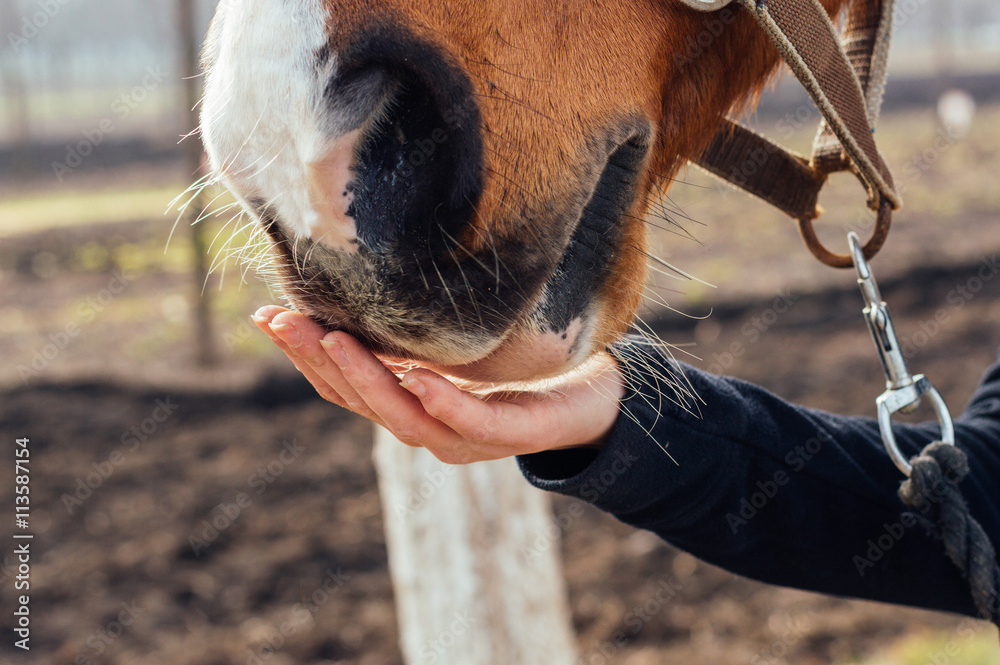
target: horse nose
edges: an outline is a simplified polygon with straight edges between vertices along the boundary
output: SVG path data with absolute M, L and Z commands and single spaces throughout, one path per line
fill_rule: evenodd
M 323 98 L 332 115 L 351 115 L 342 109 L 367 108 L 368 114 L 359 127 L 343 135 L 319 162 L 308 169 L 312 198 L 319 203 L 321 224 L 313 228 L 313 239 L 323 244 L 330 235 L 329 224 L 351 224 L 358 243 L 381 255 L 404 246 L 448 246 L 472 219 L 482 188 L 482 133 L 479 112 L 470 80 L 459 66 L 451 62 L 444 50 L 399 31 L 379 29 L 354 44 L 341 56 L 337 74 L 328 82 Z

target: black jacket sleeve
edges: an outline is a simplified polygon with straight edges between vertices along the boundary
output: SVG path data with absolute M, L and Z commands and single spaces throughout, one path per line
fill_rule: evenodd
M 715 376 L 663 357 L 658 351 L 630 345 L 620 350 L 628 389 L 621 413 L 605 448 L 547 452 L 518 458 L 524 475 L 535 486 L 585 500 L 630 525 L 652 531 L 673 544 L 715 565 L 760 581 L 814 591 L 975 615 L 969 589 L 956 567 L 945 556 L 942 544 L 927 534 L 895 495 L 903 477 L 885 453 L 875 419 L 839 416 L 790 404 L 758 387 L 736 379 Z M 955 420 L 957 444 L 968 453 L 972 472 L 960 485 L 974 515 L 995 543 L 1000 543 L 1000 362 L 989 369 L 965 412 Z M 940 433 L 936 422 L 893 427 L 903 453 L 911 457 Z

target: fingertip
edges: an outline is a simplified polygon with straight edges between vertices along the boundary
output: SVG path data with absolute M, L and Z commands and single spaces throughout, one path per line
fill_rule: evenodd
M 418 367 L 410 370 L 404 375 L 403 380 L 411 379 L 419 380 L 425 383 L 433 383 L 443 381 L 450 385 L 454 386 L 454 384 L 443 376 L 427 368 Z
M 333 348 L 339 346 L 353 350 L 359 349 L 366 350 L 353 336 L 346 332 L 339 330 L 335 330 L 325 335 L 321 343 L 327 348 Z
M 266 335 L 273 342 L 280 345 L 282 343 L 276 332 L 271 328 L 271 318 L 267 316 L 260 316 L 256 314 L 250 317 L 258 329 Z
M 342 370 L 349 364 L 354 364 L 358 368 L 367 368 L 372 369 L 377 367 L 376 363 L 381 363 L 371 351 L 350 334 L 343 331 L 337 330 L 329 333 L 321 340 L 321 344 L 327 352 L 336 361 L 343 361 Z
M 268 305 L 259 308 L 251 317 L 256 323 L 263 323 L 268 322 L 283 312 L 287 311 L 285 308 L 274 305 Z
M 400 382 L 399 385 L 420 399 L 423 399 L 427 394 L 427 387 L 419 378 L 408 375 Z
M 341 339 L 347 335 L 339 331 L 330 331 L 321 340 L 321 344 L 325 347 L 329 348 L 338 344 L 342 344 L 344 339 Z
M 296 349 L 303 344 L 303 336 L 296 327 L 283 320 L 279 321 L 276 319 L 269 324 L 269 328 L 274 333 L 292 349 Z
M 273 326 L 290 326 L 294 327 L 294 323 L 302 316 L 296 312 L 289 310 L 281 310 L 272 317 L 271 324 Z
M 461 390 L 446 378 L 430 370 L 423 368 L 415 368 L 403 375 L 399 385 L 420 399 L 426 408 L 442 402 L 459 398 Z
M 320 344 L 328 355 L 342 370 L 348 367 L 350 360 L 340 339 L 333 334 L 335 333 L 330 333 L 320 340 Z

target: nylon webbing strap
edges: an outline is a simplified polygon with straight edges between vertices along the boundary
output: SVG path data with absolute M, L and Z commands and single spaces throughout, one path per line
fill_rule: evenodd
M 842 45 L 864 94 L 868 124 L 872 129 L 877 125 L 886 83 L 888 54 L 891 36 L 893 1 L 877 1 L 853 3 L 848 15 Z M 813 148 L 813 163 L 816 168 L 828 173 L 850 169 L 849 158 L 841 146 L 837 138 L 824 118 L 821 124 Z
M 795 219 L 814 219 L 817 215 L 817 199 L 826 177 L 810 167 L 808 158 L 791 152 L 775 144 L 768 139 L 737 123 L 728 122 L 724 130 L 716 135 L 699 162 L 703 168 L 777 207 Z
M 864 251 L 868 259 L 876 253 L 887 235 L 892 210 L 901 204 L 891 174 L 876 147 L 872 131 L 879 112 L 883 92 L 892 13 L 892 0 L 857 1 L 848 18 L 842 47 L 831 20 L 817 0 L 737 0 L 753 14 L 824 115 L 809 162 L 736 123 L 728 121 L 696 162 L 707 170 L 754 194 L 798 220 L 806 245 L 823 262 L 838 267 L 851 267 L 850 256 L 833 254 L 821 246 L 810 223 L 819 215 L 817 198 L 829 173 L 852 169 L 867 187 L 869 207 L 879 211 L 877 229 Z

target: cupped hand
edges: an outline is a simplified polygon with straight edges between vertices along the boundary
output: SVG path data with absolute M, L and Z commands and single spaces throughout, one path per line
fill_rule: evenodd
M 262 307 L 252 318 L 258 327 L 276 343 L 324 399 L 363 416 L 388 429 L 405 444 L 425 448 L 447 464 L 463 464 L 563 448 L 602 446 L 617 417 L 625 386 L 617 364 L 608 356 L 599 357 L 583 372 L 563 384 L 544 392 L 496 393 L 483 396 L 464 391 L 443 376 L 424 368 L 408 369 L 385 364 L 346 332 L 328 332 L 304 315 L 275 306 Z

